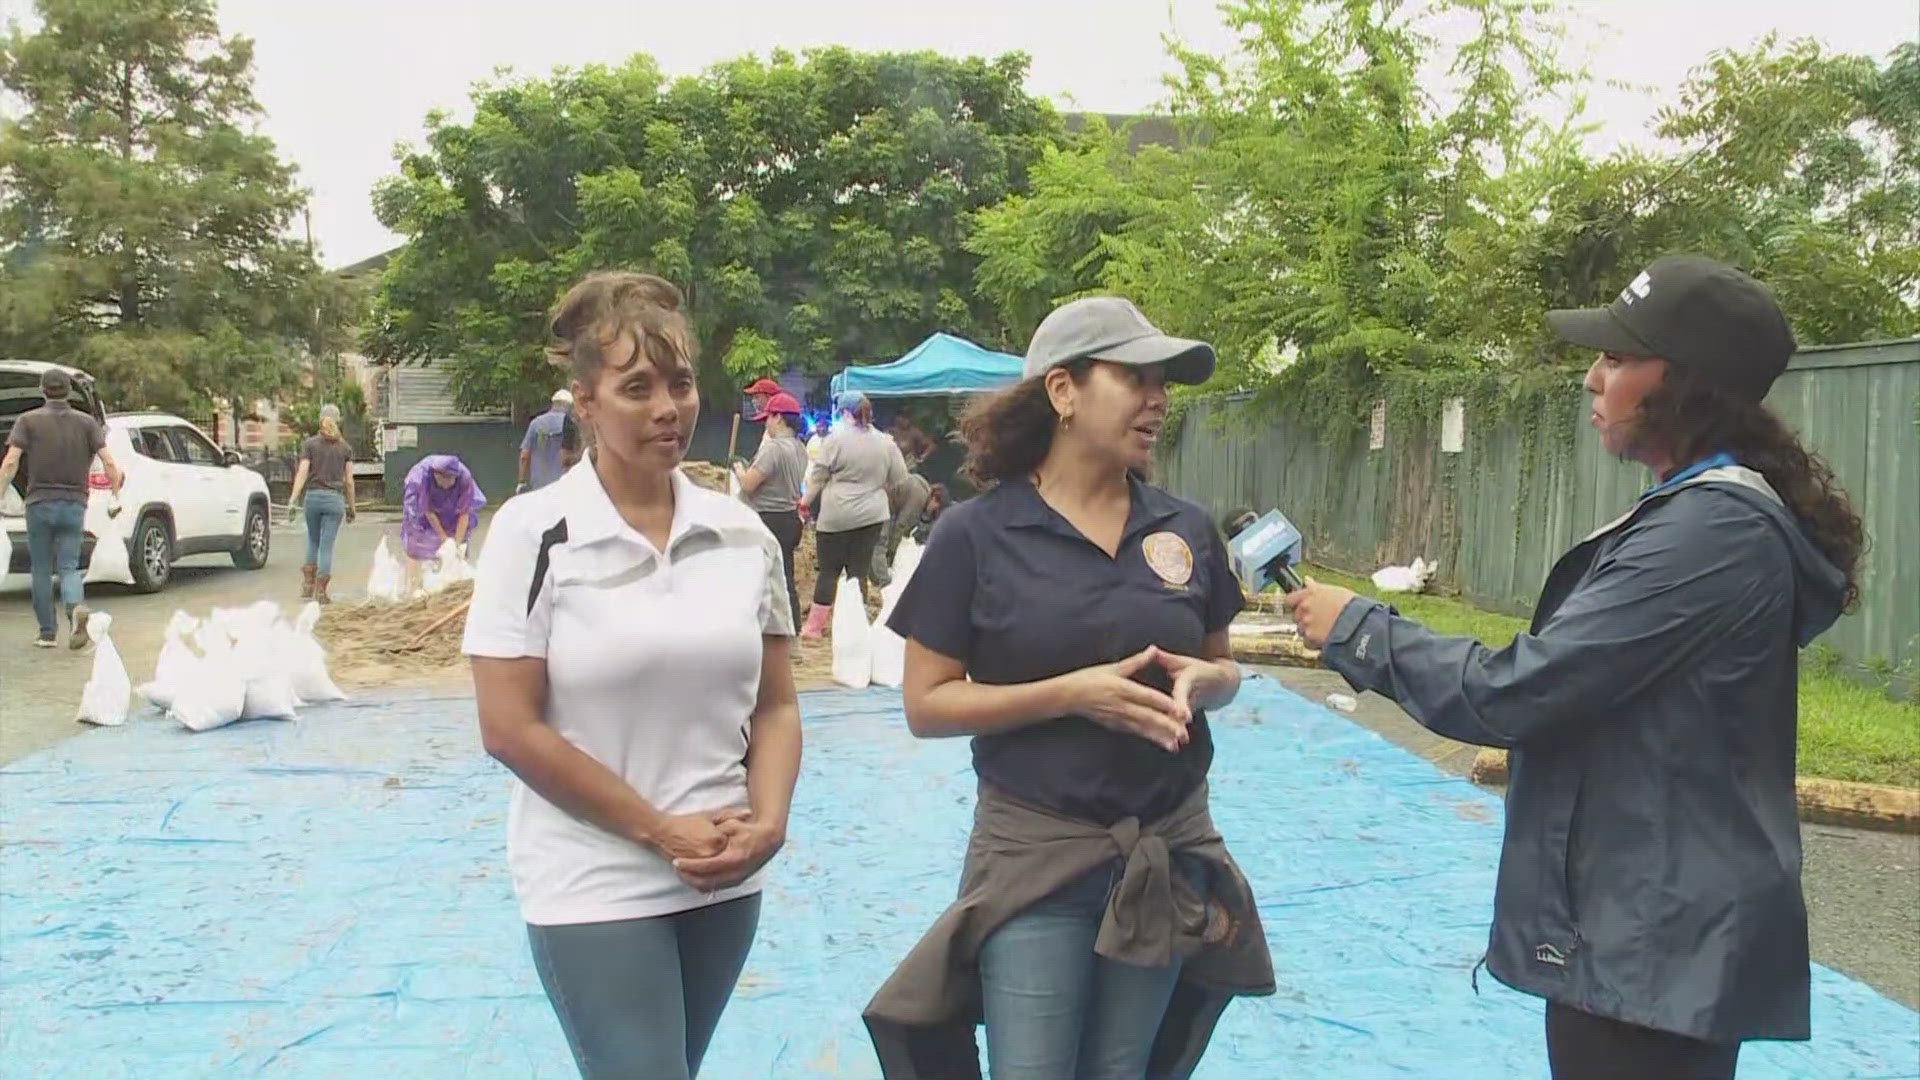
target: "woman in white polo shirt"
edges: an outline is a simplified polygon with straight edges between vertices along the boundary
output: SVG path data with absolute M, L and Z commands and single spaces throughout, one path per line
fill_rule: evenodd
M 537 969 L 584 1078 L 692 1078 L 734 986 L 758 926 L 762 866 L 782 847 L 802 738 L 789 658 L 793 623 L 779 547 L 759 518 L 741 502 L 691 484 L 678 469 L 699 413 L 692 338 L 675 286 L 650 275 L 606 272 L 577 284 L 552 311 L 553 360 L 571 367 L 577 415 L 593 434 L 593 452 L 554 483 L 508 501 L 495 516 L 480 559 L 463 650 L 471 656 L 484 746 L 514 773 L 508 858 Z

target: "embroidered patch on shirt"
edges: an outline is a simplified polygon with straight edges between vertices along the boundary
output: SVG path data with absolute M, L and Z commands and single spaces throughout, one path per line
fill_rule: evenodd
M 1170 586 L 1184 586 L 1191 580 L 1193 566 L 1193 554 L 1187 542 L 1177 534 L 1169 531 L 1160 531 L 1147 536 L 1143 542 L 1143 553 L 1150 568 Z

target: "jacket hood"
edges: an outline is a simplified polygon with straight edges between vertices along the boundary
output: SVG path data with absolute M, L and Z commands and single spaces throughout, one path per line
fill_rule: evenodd
M 1710 469 L 1679 487 L 1705 483 L 1716 483 L 1729 493 L 1769 516 L 1778 526 L 1788 545 L 1795 571 L 1795 602 L 1794 629 L 1797 646 L 1804 647 L 1835 623 L 1842 610 L 1846 577 L 1812 542 L 1798 518 L 1785 506 L 1784 502 L 1760 472 L 1738 465 Z

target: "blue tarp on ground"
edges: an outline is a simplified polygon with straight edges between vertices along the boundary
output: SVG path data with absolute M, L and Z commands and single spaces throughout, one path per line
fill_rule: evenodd
M 1023 358 L 989 350 L 970 341 L 943 333 L 935 333 L 901 358 L 885 364 L 849 367 L 831 379 L 830 392 L 835 397 L 845 390 L 857 390 L 871 397 L 898 397 L 960 394 L 995 390 L 1019 381 L 1024 364 Z
M 505 774 L 478 749 L 470 700 L 421 698 L 311 709 L 297 723 L 250 723 L 195 736 L 154 718 L 88 734 L 0 771 L 0 1076 L 39 1080 L 229 1076 L 467 1078 L 571 1077 L 571 1063 L 532 969 L 504 867 Z M 1485 938 L 1502 808 L 1499 800 L 1272 683 L 1257 679 L 1217 721 L 1215 816 L 1261 898 L 1280 992 L 1229 1008 L 1200 1078 L 1545 1077 L 1540 1003 L 1482 978 L 1478 997 L 1467 981 Z M 877 1076 L 858 1013 L 868 996 L 952 896 L 970 814 L 972 782 L 964 740 L 916 741 L 904 731 L 896 693 L 805 694 L 807 757 L 787 848 L 773 870 L 760 936 L 707 1063 L 711 1079 Z M 1742 1080 L 1920 1076 L 1916 1014 L 1841 974 L 1815 969 L 1813 1043 L 1749 1046 Z

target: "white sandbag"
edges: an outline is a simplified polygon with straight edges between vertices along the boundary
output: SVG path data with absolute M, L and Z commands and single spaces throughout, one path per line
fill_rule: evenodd
M 835 603 L 831 618 L 832 677 L 835 682 L 853 688 L 863 688 L 870 684 L 872 672 L 872 654 L 871 631 L 858 582 L 853 577 L 843 577 L 837 585 Z
M 84 519 L 84 526 L 97 539 L 82 580 L 87 584 L 100 583 L 132 584 L 134 580 L 131 569 L 128 532 L 132 526 L 129 516 L 119 512 L 119 497 L 109 492 L 105 498 L 90 500 Z
M 199 626 L 199 620 L 180 610 L 176 610 L 166 628 L 153 679 L 137 688 L 140 696 L 162 711 L 169 710 L 186 680 L 193 677 L 200 658 L 186 642 Z
M 301 701 L 293 689 L 290 678 L 284 672 L 274 672 L 250 679 L 244 684 L 241 719 L 256 719 L 295 720 Z
M 0 527 L 0 587 L 4 585 L 8 576 L 11 563 L 12 545 L 9 530 Z
M 421 586 L 416 596 L 437 594 L 457 582 L 472 580 L 472 571 L 466 559 L 464 545 L 458 544 L 449 536 L 443 540 L 433 559 L 426 564 L 422 576 Z
M 387 537 L 382 536 L 374 553 L 367 586 L 367 599 L 390 602 L 398 602 L 404 598 L 404 588 L 402 568 L 390 549 Z
M 906 582 L 910 580 L 921 558 L 923 550 L 920 544 L 908 536 L 900 542 L 890 567 L 892 583 L 903 589 Z
M 1416 557 L 1409 566 L 1387 566 L 1375 571 L 1371 577 L 1374 587 L 1385 592 L 1420 592 L 1424 590 L 1437 568 L 1420 557 Z
M 887 586 L 881 590 L 881 603 L 879 612 L 870 630 L 871 680 L 873 684 L 894 688 L 903 684 L 905 640 L 885 625 L 895 606 L 917 561 L 917 555 L 905 566 L 907 577 L 896 572 L 903 565 L 897 555 L 894 563 L 896 574 Z M 903 548 L 911 540 L 903 542 Z
M 311 600 L 303 607 L 296 621 L 282 636 L 281 648 L 289 659 L 287 664 L 293 691 L 303 702 L 314 703 L 344 700 L 347 696 L 330 677 L 324 650 L 312 632 L 320 616 L 320 606 Z
M 441 564 L 443 586 L 473 580 L 473 571 L 468 552 L 468 542 L 455 543 L 451 538 L 443 543 L 438 555 Z
M 216 609 L 210 618 L 226 629 L 232 639 L 232 669 L 244 685 L 241 718 L 295 720 L 300 700 L 293 687 L 290 666 L 291 658 L 283 647 L 285 636 L 284 624 L 280 622 L 278 605 L 271 601 L 261 601 L 242 609 Z
M 125 723 L 130 708 L 131 683 L 123 661 L 109 634 L 112 618 L 105 612 L 91 612 L 86 621 L 86 633 L 96 643 L 91 676 L 83 689 L 77 720 L 84 723 L 106 726 L 117 726 Z
M 202 653 L 186 682 L 180 687 L 168 715 L 192 731 L 206 731 L 240 720 L 246 701 L 246 684 L 237 671 L 231 638 L 223 627 L 210 619 L 194 632 L 193 639 Z

